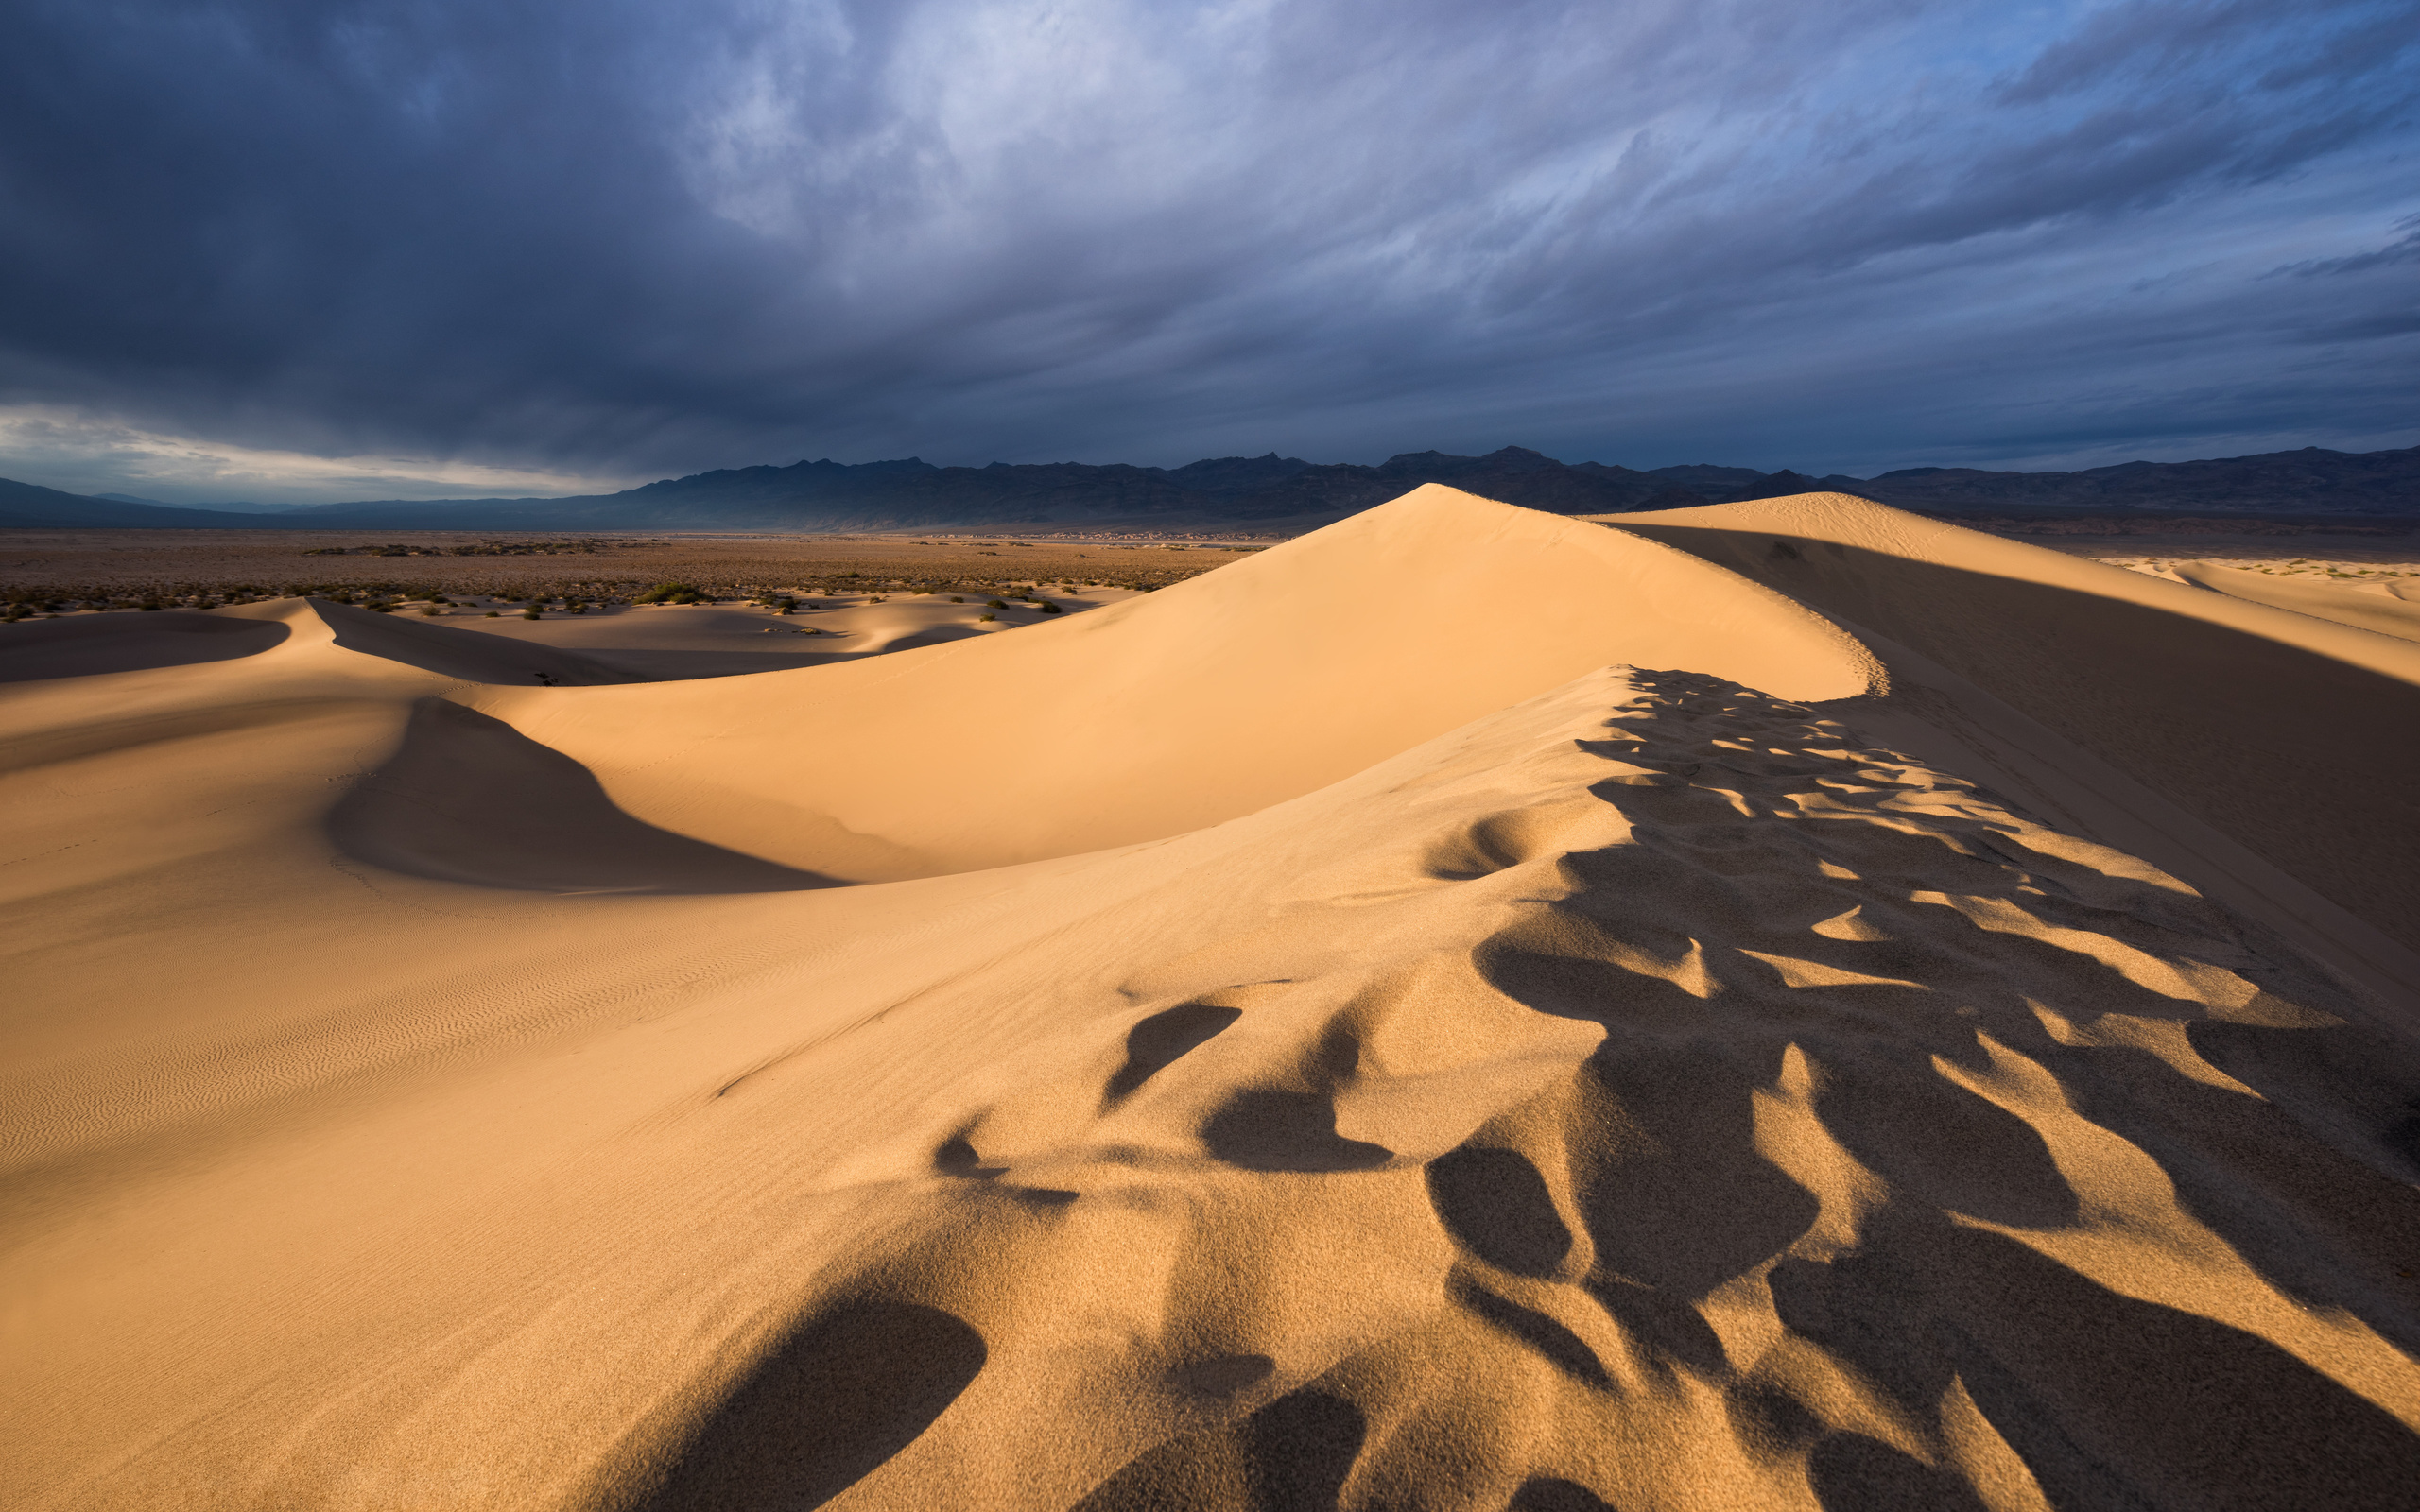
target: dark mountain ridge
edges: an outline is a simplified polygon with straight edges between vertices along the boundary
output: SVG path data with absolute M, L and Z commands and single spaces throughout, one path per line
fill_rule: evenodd
M 781 529 L 815 531 L 914 527 L 1120 524 L 1175 529 L 1305 527 L 1381 504 L 1425 482 L 1443 482 L 1499 501 L 1565 514 L 1620 513 L 1816 491 L 1849 492 L 1894 506 L 1946 516 L 2109 513 L 2420 518 L 2420 447 L 2355 455 L 2318 449 L 2177 463 L 2135 462 L 2065 473 L 1912 467 L 1864 479 L 1694 464 L 1642 471 L 1590 461 L 1570 465 L 1525 448 L 1507 447 L 1478 457 L 1429 452 L 1400 454 L 1378 465 L 1318 464 L 1276 455 L 1204 459 L 1176 469 L 1065 463 L 940 467 L 911 457 L 849 465 L 826 459 L 708 472 L 605 495 L 439 501 L 389 500 L 326 505 L 267 514 L 191 509 L 80 496 L 0 479 L 0 525 L 354 529 Z
M 73 528 L 110 527 L 150 528 L 259 528 L 283 523 L 285 517 L 183 507 L 78 494 L 0 478 L 0 527 Z

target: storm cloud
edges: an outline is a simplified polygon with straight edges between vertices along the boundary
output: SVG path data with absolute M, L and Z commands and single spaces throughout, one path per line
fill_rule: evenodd
M 1907 0 L 18 0 L 0 60 L 0 473 L 165 499 L 362 497 L 381 476 L 432 479 L 423 497 L 558 474 L 572 488 L 804 456 L 1159 462 L 1271 449 L 1327 461 L 1507 445 L 1644 467 L 1698 460 L 1859 473 L 1910 464 L 2053 466 L 2316 445 L 2408 446 L 2417 436 L 2420 11 L 2407 3 L 2244 0 L 1996 7 Z M 386 460 L 243 476 L 206 455 Z

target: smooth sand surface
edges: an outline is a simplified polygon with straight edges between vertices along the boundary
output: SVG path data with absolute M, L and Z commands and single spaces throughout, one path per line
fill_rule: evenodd
M 514 611 L 487 618 L 483 600 L 469 608 L 449 608 L 432 621 L 406 613 L 405 623 L 425 623 L 577 651 L 593 662 L 644 680 L 671 680 L 794 669 L 994 635 L 1051 620 L 1039 603 L 1056 603 L 1061 614 L 1084 612 L 1143 596 L 1136 591 L 1100 587 L 1062 593 L 1054 586 L 1032 600 L 999 599 L 986 593 L 804 594 L 789 616 L 754 604 L 624 606 L 598 608 L 577 615 L 554 610 L 532 621 Z
M 2198 559 L 2177 564 L 2172 570 L 2182 581 L 2228 595 L 2410 641 L 2420 641 L 2420 604 L 2403 595 L 2404 582 L 2351 583 L 2291 576 L 2282 577 Z
M 10 1506 L 59 1508 L 1383 1508 L 2405 1507 L 2420 1476 L 2420 1026 L 2391 908 L 2413 850 L 2342 834 L 2403 822 L 2379 789 L 2419 696 L 2406 642 L 1823 496 L 1579 523 L 1431 489 L 1207 576 L 1051 625 L 754 676 L 649 682 L 585 649 L 303 602 L 0 627 L 7 848 L 0 1106 L 7 1175 L 0 1488 Z M 2261 783 L 2298 747 L 2307 777 L 2217 803 L 2228 770 Z M 2227 715 L 2234 767 L 2179 754 Z

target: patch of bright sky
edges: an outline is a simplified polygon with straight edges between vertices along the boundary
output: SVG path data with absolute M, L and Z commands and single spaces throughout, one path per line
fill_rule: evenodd
M 124 494 L 171 505 L 283 507 L 337 498 L 450 498 L 553 496 L 616 491 L 647 479 L 494 466 L 458 459 L 384 455 L 326 455 L 239 446 L 164 434 L 58 406 L 0 406 L 0 450 L 13 472 L 71 492 Z

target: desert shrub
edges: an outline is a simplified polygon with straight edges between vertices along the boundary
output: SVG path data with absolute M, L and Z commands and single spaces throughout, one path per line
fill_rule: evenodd
M 441 611 L 436 605 L 432 604 L 422 609 L 421 613 L 424 617 L 438 617 Z
M 1053 602 L 1044 601 L 1039 605 L 1040 612 L 1044 614 L 1061 614 L 1063 610 L 1060 606 Z
M 705 596 L 693 585 L 683 583 L 663 583 L 633 598 L 633 602 L 644 604 L 657 603 L 692 604 L 706 601 Z
M 500 616 L 499 610 L 487 610 L 484 616 L 492 618 Z
M 1003 599 L 994 598 L 987 601 L 986 609 L 995 610 L 1007 609 L 1008 605 Z M 988 614 L 984 618 L 995 617 Z
M 952 595 L 950 599 L 951 603 L 964 603 L 965 599 L 959 595 Z
M 538 620 L 544 617 L 538 605 L 533 604 L 523 611 L 522 617 L 527 620 Z
M 997 621 L 997 614 L 988 611 L 978 616 L 978 623 Z

